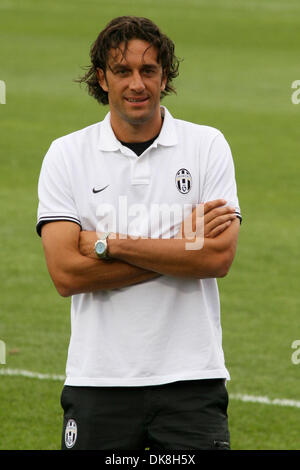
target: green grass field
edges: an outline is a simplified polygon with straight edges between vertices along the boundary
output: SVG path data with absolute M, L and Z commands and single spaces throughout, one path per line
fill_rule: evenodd
M 292 363 L 292 341 L 300 339 L 299 262 L 300 231 L 299 212 L 299 137 L 300 105 L 291 104 L 292 82 L 300 78 L 299 57 L 300 3 L 296 0 L 164 0 L 116 1 L 0 0 L 0 79 L 6 82 L 6 104 L 0 104 L 0 200 L 2 220 L 0 228 L 1 243 L 0 258 L 0 339 L 7 344 L 6 365 L 0 365 L 0 374 L 10 369 L 63 375 L 69 338 L 69 300 L 59 297 L 51 282 L 46 268 L 40 240 L 35 231 L 37 200 L 37 182 L 42 160 L 52 140 L 102 119 L 108 110 L 88 96 L 85 90 L 72 81 L 82 73 L 81 66 L 89 64 L 89 48 L 99 31 L 115 16 L 131 14 L 150 17 L 175 41 L 177 55 L 183 59 L 177 83 L 177 95 L 163 100 L 175 117 L 213 126 L 222 130 L 231 146 L 235 162 L 240 203 L 244 217 L 236 259 L 228 276 L 219 281 L 222 309 L 223 343 L 231 379 L 228 388 L 233 397 L 229 408 L 232 449 L 300 450 L 300 409 L 292 406 L 244 402 L 234 397 L 239 394 L 281 399 L 300 400 L 300 366 Z M 0 450 L 36 449 L 59 449 L 62 415 L 59 401 L 63 381 L 0 375 Z

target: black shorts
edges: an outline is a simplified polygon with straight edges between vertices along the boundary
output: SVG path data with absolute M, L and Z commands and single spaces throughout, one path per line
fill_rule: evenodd
M 61 404 L 64 411 L 64 420 L 62 438 L 62 449 L 85 450 L 143 450 L 148 447 L 152 450 L 205 450 L 212 449 L 221 450 L 230 449 L 227 413 L 228 397 L 224 379 L 206 379 L 202 380 L 181 381 L 157 386 L 129 387 L 88 387 L 64 386 L 61 397 Z

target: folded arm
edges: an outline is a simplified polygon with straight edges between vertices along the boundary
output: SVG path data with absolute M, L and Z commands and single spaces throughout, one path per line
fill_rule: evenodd
M 199 278 L 224 276 L 232 262 L 235 251 L 239 224 L 230 208 L 222 207 L 225 201 L 217 200 L 204 204 L 204 246 L 200 249 L 190 251 L 186 249 L 186 243 L 192 241 L 184 238 L 178 239 L 121 239 L 109 240 L 110 255 L 114 258 L 109 262 L 101 260 L 94 254 L 94 245 L 97 238 L 96 232 L 90 231 L 80 231 L 80 227 L 76 223 L 62 221 L 52 222 L 42 226 L 42 240 L 48 269 L 57 290 L 64 297 L 77 294 L 124 287 L 151 280 L 164 274 L 182 277 L 194 277 Z M 182 233 L 187 234 L 184 228 L 186 221 L 182 225 Z M 193 224 L 195 223 L 194 213 L 192 214 Z
M 108 239 L 109 256 L 113 259 L 121 260 L 138 267 L 161 274 L 182 277 L 198 278 L 217 277 L 222 277 L 226 275 L 232 263 L 236 249 L 240 223 L 234 212 L 235 208 L 224 207 L 225 200 L 215 200 L 202 205 L 202 211 L 199 216 L 196 209 L 182 223 L 178 236 L 170 239 L 134 238 L 117 234 L 111 234 Z M 89 232 L 83 231 L 80 235 L 80 252 L 86 256 L 96 258 L 93 248 L 97 237 L 96 232 Z M 199 234 L 196 227 L 197 222 L 201 229 Z
M 112 239 L 108 242 L 110 257 L 124 261 L 138 267 L 156 272 L 165 275 L 189 278 L 199 278 L 224 277 L 228 272 L 233 261 L 236 249 L 240 223 L 238 219 L 235 219 L 226 230 L 216 237 L 212 239 L 204 237 L 203 246 L 195 239 L 195 249 L 187 249 L 188 243 L 191 248 L 193 245 L 190 240 L 184 239 L 146 239 L 140 238 L 136 240 L 129 238 Z
M 108 263 L 102 260 L 90 258 L 81 254 L 79 250 L 79 244 L 80 228 L 77 224 L 70 222 L 59 221 L 48 223 L 42 227 L 42 240 L 48 269 L 55 286 L 60 295 L 67 297 L 75 294 L 91 292 L 102 290 L 119 288 L 147 281 L 157 277 L 161 274 L 154 272 L 150 272 L 144 269 L 129 264 L 120 260 L 114 260 Z

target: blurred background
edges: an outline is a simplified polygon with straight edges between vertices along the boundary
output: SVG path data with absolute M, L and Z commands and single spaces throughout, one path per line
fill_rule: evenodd
M 299 311 L 299 259 L 300 233 L 299 210 L 299 139 L 300 105 L 292 102 L 292 83 L 300 78 L 299 58 L 300 4 L 298 0 L 142 0 L 138 1 L 122 0 L 111 2 L 99 0 L 0 0 L 0 78 L 6 85 L 6 103 L 0 102 L 0 206 L 2 221 L 0 228 L 0 339 L 6 344 L 6 364 L 0 364 L 0 449 L 59 449 L 62 420 L 60 402 L 70 330 L 69 299 L 59 297 L 47 272 L 41 242 L 35 231 L 37 204 L 37 184 L 42 160 L 52 140 L 103 119 L 108 110 L 88 95 L 85 89 L 74 82 L 89 63 L 89 49 L 98 34 L 113 17 L 124 15 L 148 16 L 176 43 L 176 55 L 183 59 L 176 82 L 177 94 L 162 101 L 175 117 L 215 127 L 222 131 L 230 144 L 235 163 L 238 191 L 243 217 L 237 254 L 229 275 L 219 281 L 222 313 L 223 345 L 231 380 L 228 384 L 230 398 L 229 417 L 233 449 L 299 449 L 300 395 L 299 375 L 300 369 L 292 344 L 296 340 L 300 340 Z

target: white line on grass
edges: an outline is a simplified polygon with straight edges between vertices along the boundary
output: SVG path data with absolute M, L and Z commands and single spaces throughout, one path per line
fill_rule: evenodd
M 244 394 L 233 394 L 229 393 L 229 398 L 235 400 L 240 400 L 238 401 L 257 403 L 269 405 L 283 406 L 287 406 L 296 408 L 300 408 L 300 401 L 289 399 L 280 399 L 278 398 L 272 399 L 266 396 L 256 396 Z
M 259 396 L 244 394 L 240 394 L 230 393 L 229 395 L 230 399 L 244 402 L 249 403 L 256 403 L 268 405 L 279 406 L 283 406 L 296 408 L 300 408 L 300 401 L 289 399 L 280 399 L 278 398 L 272 399 L 266 396 Z M 64 381 L 66 376 L 57 374 L 44 374 L 31 371 L 18 369 L 0 368 L 0 375 L 25 377 L 42 380 Z
M 28 370 L 12 369 L 6 368 L 8 369 L 0 369 L 0 375 L 16 376 L 20 376 L 30 378 L 38 379 L 43 380 L 62 381 L 66 380 L 64 375 L 50 374 L 45 374 L 29 371 Z

